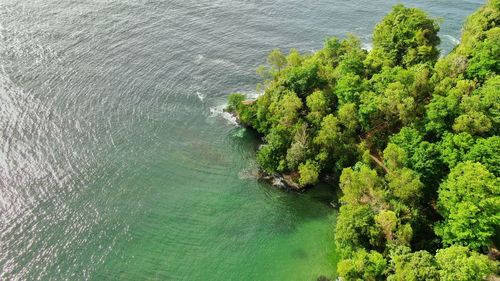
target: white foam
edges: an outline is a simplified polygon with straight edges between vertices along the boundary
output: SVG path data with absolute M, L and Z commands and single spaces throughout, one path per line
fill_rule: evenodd
M 229 104 L 225 103 L 212 107 L 209 108 L 211 118 L 216 117 L 221 117 L 226 120 L 229 124 L 236 125 L 240 125 L 237 121 L 237 119 L 234 115 L 230 113 L 225 111 L 228 105 Z M 246 99 L 253 100 L 255 100 L 263 94 L 263 92 L 251 91 L 249 92 L 241 92 L 245 95 Z M 202 102 L 205 97 L 203 94 L 202 97 L 198 96 Z M 200 92 L 197 92 L 197 96 L 198 94 Z
M 196 93 L 196 97 L 197 96 L 199 100 L 203 102 L 206 96 L 207 95 L 202 94 L 201 92 L 197 91 Z
M 373 47 L 372 43 L 362 43 L 362 49 L 369 51 L 370 51 L 374 48 Z
M 442 36 L 446 37 L 453 45 L 458 45 L 460 42 L 460 40 L 450 35 L 446 34 Z
M 263 94 L 263 92 L 251 91 L 252 92 L 248 92 L 244 93 L 245 97 L 250 100 L 255 100 Z
M 221 117 L 225 120 L 230 124 L 234 125 L 238 125 L 237 119 L 233 114 L 229 113 L 224 110 L 227 106 L 227 104 L 222 104 L 217 106 L 209 108 L 210 112 L 210 117 Z
M 213 58 L 212 63 L 229 67 L 237 68 L 238 66 L 237 64 L 231 61 L 225 59 L 219 58 L 218 59 L 214 59 Z

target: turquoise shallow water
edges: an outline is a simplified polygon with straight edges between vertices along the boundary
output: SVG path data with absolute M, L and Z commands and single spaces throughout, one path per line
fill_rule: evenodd
M 272 48 L 298 48 L 302 53 L 320 49 L 325 36 L 345 36 L 349 31 L 358 34 L 368 48 L 372 28 L 396 1 L 219 1 L 99 0 L 77 1 L 37 0 L 18 1 L 0 0 L 0 280 L 315 280 L 319 275 L 334 276 L 337 259 L 333 243 L 335 212 L 327 203 L 332 200 L 334 187 L 323 186 L 305 194 L 286 193 L 256 180 L 254 154 L 258 140 L 255 136 L 234 124 L 221 113 L 227 95 L 236 90 L 252 94 L 258 79 L 254 71 Z M 402 1 L 409 5 L 423 8 L 433 16 L 442 18 L 442 48 L 445 53 L 456 43 L 464 17 L 481 5 L 482 1 L 437 1 Z

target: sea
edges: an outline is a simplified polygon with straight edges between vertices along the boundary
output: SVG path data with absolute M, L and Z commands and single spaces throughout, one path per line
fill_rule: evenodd
M 229 93 L 240 92 L 257 97 L 256 85 L 262 81 L 255 72 L 272 49 L 279 48 L 286 53 L 293 47 L 305 55 L 320 49 L 325 39 L 332 36 L 343 38 L 350 33 L 359 36 L 365 48 L 370 50 L 372 29 L 396 3 L 421 8 L 441 23 L 441 52 L 446 55 L 459 41 L 461 28 L 467 16 L 485 2 L 473 0 L 393 1 L 389 0 L 17 0 L 0 0 L 0 280 L 236 280 L 240 281 L 315 280 L 321 277 L 335 278 L 338 258 L 334 242 L 336 211 L 329 203 L 335 200 L 337 186 L 323 184 L 305 193 L 286 192 L 258 179 L 255 155 L 260 139 L 256 134 L 237 125 L 234 119 L 223 111 Z

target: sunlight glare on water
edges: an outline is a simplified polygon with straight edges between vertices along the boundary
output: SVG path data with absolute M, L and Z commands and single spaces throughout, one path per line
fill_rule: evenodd
M 397 1 L 326 1 L 273 0 L 265 1 L 91 0 L 87 1 L 35 0 L 0 0 L 0 280 L 316 280 L 320 275 L 334 277 L 337 258 L 333 242 L 335 213 L 329 206 L 335 187 L 321 187 L 305 194 L 286 193 L 257 181 L 254 155 L 258 138 L 237 125 L 222 111 L 228 93 L 240 91 L 255 95 L 255 85 L 260 81 L 254 71 L 272 48 L 296 48 L 305 53 L 320 49 L 324 39 L 332 35 L 343 37 L 350 32 L 357 34 L 369 49 L 372 28 Z M 432 16 L 444 19 L 441 31 L 443 53 L 449 51 L 457 42 L 463 20 L 483 1 L 402 1 L 407 5 L 426 9 Z

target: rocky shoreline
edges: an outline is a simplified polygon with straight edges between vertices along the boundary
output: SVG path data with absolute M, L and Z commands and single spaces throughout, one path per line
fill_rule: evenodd
M 263 171 L 259 171 L 258 176 L 259 179 L 262 180 L 269 182 L 271 184 L 276 187 L 290 191 L 301 192 L 305 192 L 306 188 L 300 186 L 300 185 L 293 181 L 291 175 L 275 174 L 271 175 Z
M 307 188 L 301 186 L 292 179 L 294 175 L 280 174 L 279 173 L 275 174 L 270 174 L 260 169 L 258 170 L 257 176 L 258 180 L 262 180 L 267 182 L 276 187 L 282 189 L 289 191 L 304 192 Z M 246 128 L 249 128 L 242 123 L 237 113 L 231 111 L 226 108 L 224 111 L 232 115 L 235 119 L 238 125 L 242 126 Z M 248 105 L 256 101 L 254 100 L 246 100 L 241 103 Z

